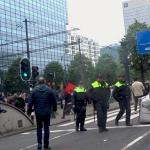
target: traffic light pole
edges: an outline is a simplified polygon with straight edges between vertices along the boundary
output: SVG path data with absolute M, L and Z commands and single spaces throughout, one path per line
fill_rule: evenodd
M 30 61 L 30 56 L 29 45 L 28 32 L 28 23 L 27 25 L 28 22 L 26 18 L 25 21 L 22 22 L 25 22 L 25 26 L 26 34 L 26 39 L 27 53 L 27 57 Z

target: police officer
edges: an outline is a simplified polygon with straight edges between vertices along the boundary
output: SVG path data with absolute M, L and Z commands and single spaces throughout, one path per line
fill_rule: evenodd
M 91 92 L 90 96 L 93 102 L 94 106 L 95 109 L 96 107 L 97 115 L 97 123 L 99 130 L 99 132 L 109 131 L 108 130 L 106 127 L 107 115 L 107 110 L 109 107 L 110 90 L 109 87 L 108 83 L 105 82 L 102 76 L 99 75 L 97 78 L 98 79 L 91 84 L 92 88 L 91 87 Z
M 115 120 L 115 125 L 117 125 L 118 127 L 119 123 L 119 119 L 121 118 L 125 111 L 126 109 L 126 126 L 131 126 L 130 121 L 131 110 L 130 106 L 131 92 L 130 88 L 127 83 L 126 84 L 125 77 L 122 75 L 121 74 L 118 78 L 118 81 L 115 83 L 113 92 L 112 94 L 115 100 L 118 101 L 120 110 Z
M 83 83 L 81 80 L 79 84 L 74 90 L 73 97 L 73 102 L 74 112 L 76 115 L 76 131 L 79 131 L 79 124 L 80 126 L 80 131 L 87 131 L 87 130 L 84 126 L 85 119 L 86 115 L 86 107 L 88 99 L 87 92 L 83 85 Z

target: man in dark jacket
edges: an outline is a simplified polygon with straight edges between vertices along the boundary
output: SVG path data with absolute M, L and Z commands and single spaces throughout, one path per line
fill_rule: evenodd
M 92 92 L 90 93 L 92 101 L 93 101 L 94 107 L 96 109 L 97 113 L 97 123 L 99 130 L 99 132 L 109 131 L 108 130 L 106 127 L 107 115 L 107 110 L 109 107 L 110 90 L 108 84 L 104 81 L 103 77 L 99 75 L 97 78 L 98 79 L 91 84 L 92 87 L 90 91 Z
M 125 77 L 122 75 L 121 74 L 118 78 L 118 81 L 115 83 L 113 93 L 112 92 L 113 98 L 117 101 L 118 101 L 120 109 L 120 110 L 115 120 L 115 125 L 117 125 L 118 127 L 119 123 L 118 122 L 120 118 L 121 118 L 125 111 L 126 109 L 126 126 L 131 126 L 130 121 L 131 112 L 130 103 L 131 95 L 131 91 L 128 85 L 125 80 Z
M 73 95 L 73 104 L 74 112 L 76 115 L 76 131 L 79 131 L 79 124 L 80 126 L 80 131 L 87 131 L 87 130 L 84 126 L 85 119 L 86 115 L 86 107 L 88 100 L 87 92 L 83 85 L 83 83 L 81 80 L 79 84 L 74 90 Z
M 28 112 L 27 110 L 28 115 L 31 115 L 32 109 L 32 107 L 34 107 L 35 115 L 36 115 L 37 127 L 37 134 L 38 150 L 41 150 L 42 148 L 42 125 L 44 125 L 44 148 L 48 150 L 49 148 L 50 150 L 49 143 L 49 132 L 50 120 L 51 112 L 57 110 L 57 106 L 56 99 L 54 94 L 45 83 L 45 79 L 43 77 L 39 77 L 38 81 L 39 85 L 36 86 L 33 90 L 29 99 L 28 108 Z

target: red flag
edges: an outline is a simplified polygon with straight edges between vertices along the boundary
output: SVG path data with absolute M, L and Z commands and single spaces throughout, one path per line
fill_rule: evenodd
M 76 86 L 72 83 L 69 82 L 66 86 L 64 91 L 69 94 L 71 94 L 74 90 Z

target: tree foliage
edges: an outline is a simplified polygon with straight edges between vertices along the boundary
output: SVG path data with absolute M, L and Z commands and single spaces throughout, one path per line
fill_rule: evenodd
M 20 92 L 18 93 L 23 92 L 28 92 L 29 88 L 28 87 L 28 83 L 21 80 L 20 73 L 20 62 L 21 58 L 16 58 L 18 59 L 14 60 L 8 69 L 5 75 L 4 80 L 4 88 L 6 92 L 13 93 Z
M 49 65 L 48 63 L 44 70 L 44 75 L 46 79 L 46 80 L 51 82 L 54 81 L 56 83 L 61 83 L 64 79 L 64 71 L 61 65 L 61 64 L 58 63 L 60 62 L 52 61 L 54 62 L 50 62 Z M 53 76 L 54 75 L 56 76 Z
M 100 57 L 99 58 L 97 65 L 96 63 L 95 71 L 96 75 L 100 75 L 99 74 L 103 76 L 106 80 L 108 82 L 112 84 L 115 80 L 118 72 L 122 72 L 121 69 L 120 70 L 118 63 L 113 60 L 112 56 L 108 55 L 109 54 L 105 54 Z
M 78 83 L 83 77 L 83 81 L 87 86 L 89 83 L 89 81 L 90 83 L 92 79 L 93 81 L 94 66 L 93 66 L 91 61 L 85 56 L 82 54 L 83 55 L 78 54 L 76 56 L 75 54 L 74 60 L 72 60 L 70 65 L 68 69 L 68 73 L 69 79 L 70 80 L 75 83 Z

